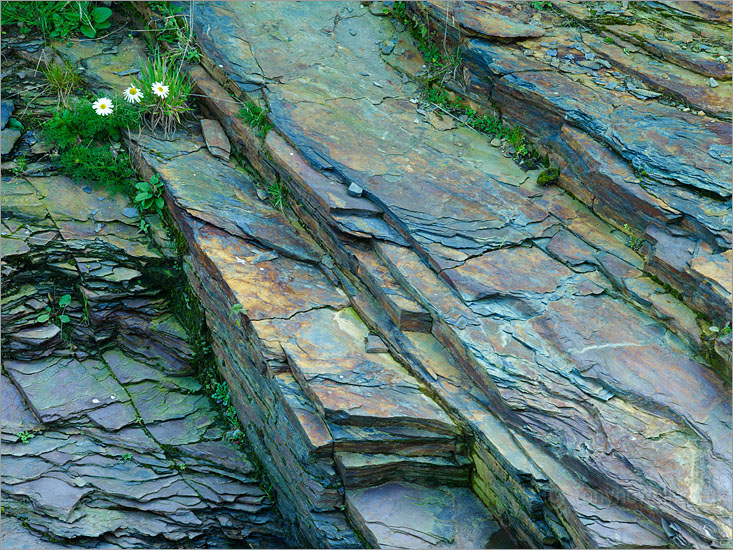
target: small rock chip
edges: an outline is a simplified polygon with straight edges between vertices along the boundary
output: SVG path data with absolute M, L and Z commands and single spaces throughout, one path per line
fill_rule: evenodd
M 360 72 L 360 75 L 363 76 L 367 77 L 371 75 L 370 74 L 366 72 L 362 72 L 364 71 Z
M 498 138 L 494 138 L 490 141 L 490 145 L 494 147 L 499 147 L 501 144 L 501 140 Z
M 357 34 L 357 32 L 355 30 L 351 29 L 349 29 L 349 34 L 352 36 L 356 36 Z
M 711 88 L 715 88 L 719 85 L 717 81 L 712 77 L 710 77 L 709 80 L 709 84 Z
M 722 55 L 718 57 L 717 60 L 722 63 L 728 63 L 729 59 L 726 56 Z
M 365 338 L 365 351 L 368 353 L 387 353 L 388 349 L 386 345 L 379 335 L 370 333 Z
M 90 194 L 92 193 L 92 189 L 90 185 L 89 187 L 88 185 L 82 188 L 82 189 L 85 193 Z
M 349 186 L 347 190 L 348 194 L 355 197 L 361 197 L 363 192 L 363 190 L 360 186 L 355 183 L 352 182 Z
M 126 207 L 128 208 L 123 209 L 123 215 L 128 218 L 137 218 L 138 216 L 138 211 L 136 208 L 132 207 Z
M 550 56 L 551 57 L 556 57 L 557 55 L 557 50 L 553 49 L 549 49 L 547 50 L 546 51 L 546 55 Z
M 701 110 L 697 112 L 697 115 L 701 116 L 705 116 L 705 112 Z
M 201 125 L 202 131 L 208 150 L 213 156 L 227 160 L 230 155 L 231 149 L 229 140 L 224 131 L 221 125 L 218 121 L 209 119 L 201 119 Z
M 380 88 L 384 87 L 378 82 L 374 81 L 373 83 L 376 87 Z
M 603 59 L 598 59 L 597 62 L 600 65 L 608 69 L 612 68 L 611 67 L 610 63 L 607 61 Z

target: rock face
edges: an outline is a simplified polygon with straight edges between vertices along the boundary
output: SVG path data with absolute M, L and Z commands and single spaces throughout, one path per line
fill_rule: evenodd
M 456 3 L 448 14 L 441 3 L 411 3 L 410 9 L 443 33 L 454 48 L 460 45 L 465 61 L 461 92 L 485 107 L 497 106 L 505 121 L 523 126 L 562 167 L 559 184 L 618 229 L 627 225 L 647 243 L 641 251 L 645 259 L 644 270 L 678 291 L 687 305 L 720 326 L 729 322 L 731 307 L 731 184 L 731 70 L 726 55 L 731 34 L 730 13 L 713 18 L 702 14 L 720 7 L 711 2 L 652 3 L 634 2 L 622 9 L 611 4 L 580 4 L 557 2 L 551 10 L 537 12 L 530 3 L 498 4 Z M 503 28 L 506 17 L 527 28 L 509 44 L 498 39 L 496 29 Z M 721 86 L 710 86 L 711 77 L 721 79 Z M 709 267 L 704 272 L 695 267 L 701 263 Z M 552 28 L 552 37 L 540 37 Z
M 279 502 L 312 544 L 334 546 L 356 544 L 340 506 L 362 537 L 375 546 L 476 545 L 491 533 L 477 528 L 479 518 L 495 517 L 518 544 L 536 546 L 724 546 L 729 543 L 731 410 L 728 365 L 715 371 L 700 354 L 711 346 L 694 315 L 699 310 L 721 327 L 730 319 L 728 163 L 725 152 L 731 134 L 722 100 L 717 111 L 710 95 L 698 98 L 717 119 L 690 114 L 653 100 L 653 85 L 634 86 L 637 95 L 581 85 L 566 72 L 522 54 L 521 44 L 549 41 L 564 57 L 566 46 L 533 21 L 529 5 L 460 4 L 447 38 L 456 41 L 460 24 L 472 99 L 479 103 L 495 100 L 511 122 L 521 123 L 562 162 L 561 187 L 543 188 L 474 130 L 444 123 L 417 102 L 418 88 L 412 78 L 425 63 L 404 29 L 358 5 L 346 3 L 199 3 L 194 6 L 194 25 L 208 71 L 191 70 L 204 104 L 268 185 L 278 180 L 294 199 L 291 212 L 272 209 L 258 200 L 254 181 L 206 153 L 196 127 L 179 136 L 175 144 L 191 153 L 171 158 L 166 143 L 141 137 L 143 166 L 160 174 L 167 187 L 167 202 L 190 244 L 189 276 L 203 301 L 240 415 L 252 422 L 247 435 L 278 482 Z M 222 85 L 237 96 L 267 103 L 273 128 L 263 140 L 238 119 Z M 370 332 L 381 336 L 390 353 L 366 353 L 364 342 Z M 627 245 L 624 222 L 647 242 L 637 253 Z M 427 5 L 428 15 L 445 22 L 438 5 Z M 464 467 L 470 469 L 470 494 L 465 489 Z M 429 492 L 431 505 L 412 509 Z M 347 192 L 353 183 L 362 189 L 361 197 Z M 492 32 L 509 20 L 521 23 Z
M 127 200 L 105 192 L 87 189 L 62 177 L 3 178 L 2 438 L 3 548 L 73 547 L 128 548 L 168 547 L 189 544 L 212 546 L 251 544 L 271 547 L 289 544 L 252 463 L 237 446 L 224 440 L 226 429 L 217 410 L 194 377 L 193 353 L 186 333 L 172 313 L 165 283 L 174 284 L 172 244 L 157 221 L 152 226 L 152 237 L 138 232 L 138 219 L 123 214 L 132 207 Z M 37 320 L 50 304 L 53 318 L 43 323 Z M 52 322 L 63 314 L 71 319 L 59 327 Z M 72 299 L 63 310 L 58 300 L 67 293 Z

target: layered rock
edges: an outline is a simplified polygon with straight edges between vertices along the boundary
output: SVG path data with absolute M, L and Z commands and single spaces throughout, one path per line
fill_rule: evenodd
M 402 470 L 444 472 L 443 452 L 455 453 L 453 472 L 442 478 L 435 497 L 460 478 L 461 455 L 472 461 L 471 488 L 521 545 L 601 546 L 724 546 L 730 541 L 730 387 L 699 353 L 705 344 L 693 310 L 645 273 L 674 273 L 667 266 L 678 266 L 675 285 L 693 309 L 708 300 L 707 316 L 727 321 L 726 302 L 718 259 L 726 260 L 725 188 L 716 157 L 671 142 L 684 134 L 716 152 L 730 127 L 675 110 L 668 127 L 653 126 L 672 107 L 630 101 L 615 108 L 589 87 L 583 95 L 540 93 L 544 84 L 570 87 L 574 81 L 549 67 L 539 70 L 512 45 L 528 28 L 500 36 L 501 46 L 477 39 L 490 64 L 475 81 L 491 83 L 495 99 L 503 87 L 522 80 L 538 100 L 515 95 L 510 117 L 534 119 L 535 135 L 562 148 L 602 150 L 615 164 L 602 155 L 589 166 L 625 190 L 634 209 L 620 221 L 612 194 L 584 204 L 559 187 L 543 188 L 473 130 L 453 126 L 417 99 L 418 87 L 410 78 L 424 63 L 406 33 L 354 4 L 201 3 L 195 5 L 194 26 L 213 80 L 202 69 L 191 70 L 206 107 L 269 185 L 277 180 L 294 196 L 293 209 L 309 236 L 277 212 L 264 213 L 247 178 L 221 163 L 204 167 L 202 149 L 188 154 L 187 162 L 164 161 L 167 144 L 144 139 L 143 158 L 167 183 L 167 201 L 191 245 L 190 273 L 205 301 L 231 386 L 239 385 L 238 407 L 254 420 L 284 401 L 273 389 L 279 378 L 297 383 L 299 410 L 311 413 L 301 426 L 326 425 L 305 449 L 331 448 L 339 477 L 324 472 L 314 497 L 306 493 L 316 475 L 280 464 L 283 448 L 265 428 L 250 435 L 272 471 L 293 474 L 286 501 L 293 502 L 313 539 L 333 546 L 350 542 L 333 536 L 315 511 L 338 504 L 339 485 L 345 486 L 347 515 L 372 545 L 443 545 L 435 522 L 430 539 L 393 538 L 412 527 L 387 521 L 384 499 L 400 502 L 414 492 L 410 478 L 352 491 L 363 470 L 372 467 L 380 483 L 402 458 L 345 456 L 339 452 L 371 454 L 368 444 L 377 440 L 389 454 L 406 455 L 414 447 L 432 460 Z M 263 140 L 241 123 L 221 83 L 239 97 L 266 102 L 274 128 Z M 387 410 L 374 410 L 372 383 L 380 389 L 396 386 L 409 397 L 419 387 L 448 414 L 449 422 L 430 406 L 413 406 L 417 418 L 406 418 L 389 392 L 383 393 Z M 384 361 L 351 362 L 365 353 L 352 342 L 377 331 L 402 371 L 388 375 Z M 677 153 L 669 167 L 658 160 L 669 153 L 654 143 L 642 149 L 630 123 L 637 119 Z M 655 236 L 652 250 L 632 251 L 618 227 L 621 221 Z M 637 160 L 663 195 L 652 200 L 650 191 L 627 180 L 628 163 Z M 405 442 L 382 433 L 385 425 L 411 427 Z M 676 240 L 698 239 L 687 265 Z M 233 328 L 228 312 L 240 303 L 242 328 Z M 449 530 L 452 543 L 465 544 L 467 534 Z M 681 285 L 685 276 L 699 282 L 695 292 Z M 465 433 L 467 445 L 462 450 L 451 434 Z M 353 182 L 363 191 L 360 198 L 346 192 Z M 440 513 L 454 518 L 457 503 Z M 670 197 L 685 196 L 687 210 Z M 377 437 L 359 436 L 370 426 Z M 430 453 L 420 446 L 432 439 Z M 566 166 L 563 179 L 575 178 Z
M 731 112 L 731 78 L 728 46 L 731 34 L 730 14 L 712 2 L 686 3 L 631 2 L 627 6 L 557 2 L 541 11 L 530 3 L 456 3 L 449 7 L 431 2 L 410 4 L 411 11 L 443 36 L 451 48 L 460 48 L 464 58 L 463 83 L 452 83 L 455 90 L 487 109 L 498 108 L 504 121 L 524 128 L 561 167 L 559 184 L 618 229 L 628 225 L 645 243 L 640 252 L 644 260 L 643 270 L 679 292 L 686 304 L 721 328 L 730 322 L 731 300 L 730 254 L 731 232 Z M 505 20 L 511 19 L 515 32 L 507 39 Z
M 41 545 L 44 538 L 66 547 L 165 547 L 192 541 L 208 545 L 236 544 L 285 545 L 278 519 L 250 460 L 237 446 L 224 440 L 226 428 L 200 383 L 193 377 L 192 352 L 186 332 L 173 315 L 164 283 L 166 273 L 172 283 L 174 254 L 159 222 L 154 223 L 152 238 L 137 231 L 137 212 L 126 199 L 97 190 L 85 189 L 65 177 L 48 177 L 3 180 L 3 367 L 2 386 L 3 498 L 4 514 L 17 518 L 31 531 L 25 534 L 3 529 L 3 546 L 20 548 Z M 53 315 L 46 323 L 37 319 L 49 304 Z M 64 293 L 73 297 L 63 310 L 57 303 Z M 61 313 L 70 317 L 69 323 L 58 323 Z

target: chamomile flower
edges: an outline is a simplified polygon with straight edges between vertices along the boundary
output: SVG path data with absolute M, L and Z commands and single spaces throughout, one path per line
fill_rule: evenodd
M 143 97 L 142 92 L 138 88 L 133 85 L 127 88 L 123 93 L 125 100 L 131 103 L 139 103 Z
M 164 99 L 168 96 L 169 92 L 169 86 L 163 84 L 163 82 L 155 82 L 152 86 L 152 90 L 154 94 Z
M 105 97 L 103 97 L 96 100 L 92 105 L 93 108 L 97 114 L 101 116 L 105 116 L 110 115 L 113 111 L 114 106 L 111 101 L 111 100 Z

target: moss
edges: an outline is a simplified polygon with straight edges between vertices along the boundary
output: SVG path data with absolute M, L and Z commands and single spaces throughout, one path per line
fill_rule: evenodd
M 552 168 L 548 168 L 539 174 L 537 178 L 537 185 L 544 186 L 556 183 L 559 176 L 559 168 L 555 167 L 550 167 Z

